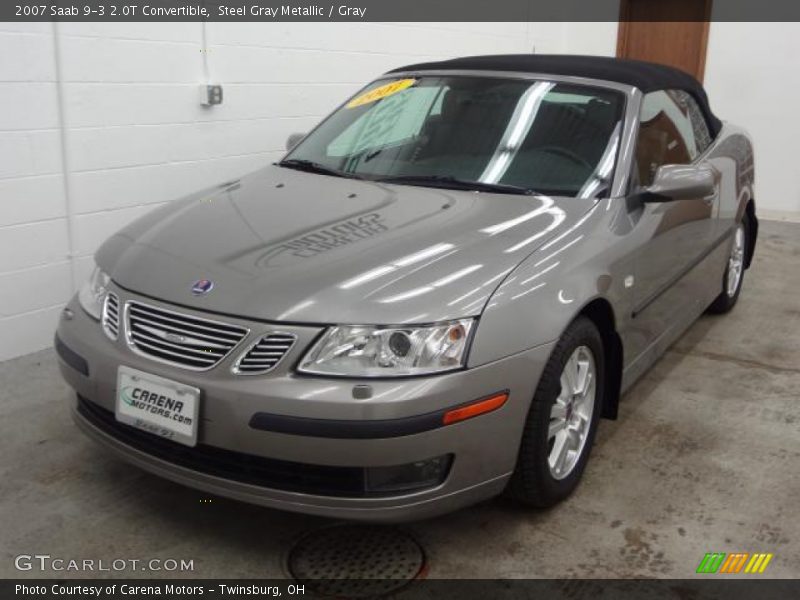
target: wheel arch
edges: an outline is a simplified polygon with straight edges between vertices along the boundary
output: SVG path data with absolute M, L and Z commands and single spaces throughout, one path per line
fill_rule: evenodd
M 748 218 L 748 240 L 744 265 L 746 269 L 750 267 L 754 254 L 759 225 L 756 215 L 754 198 L 750 197 L 747 201 L 745 207 L 745 213 Z

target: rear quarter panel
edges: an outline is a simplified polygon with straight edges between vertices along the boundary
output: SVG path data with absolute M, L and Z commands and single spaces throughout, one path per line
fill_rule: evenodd
M 754 182 L 755 184 L 754 151 L 750 137 L 743 129 L 726 122 L 721 132 L 707 153 L 707 159 L 720 174 L 720 201 L 718 209 L 718 221 L 720 233 L 729 230 L 741 219 L 749 200 L 755 199 Z

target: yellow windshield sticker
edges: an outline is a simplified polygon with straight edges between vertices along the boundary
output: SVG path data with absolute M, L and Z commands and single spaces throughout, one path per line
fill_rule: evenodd
M 408 88 L 413 85 L 416 81 L 415 79 L 404 79 L 391 82 L 373 89 L 358 96 L 352 100 L 347 104 L 347 108 L 352 108 L 373 102 L 384 98 Z

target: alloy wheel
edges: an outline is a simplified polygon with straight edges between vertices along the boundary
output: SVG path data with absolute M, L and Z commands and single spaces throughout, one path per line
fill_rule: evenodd
M 734 238 L 729 259 L 728 266 L 726 289 L 727 295 L 732 298 L 735 295 L 740 283 L 742 275 L 744 263 L 745 237 L 744 225 L 740 223 L 737 228 Z
M 592 351 L 586 346 L 579 346 L 572 353 L 564 366 L 560 377 L 561 391 L 551 409 L 548 433 L 548 442 L 549 452 L 548 461 L 551 475 L 558 480 L 565 478 L 572 472 L 581 457 L 589 435 L 594 408 L 596 388 L 596 366 Z

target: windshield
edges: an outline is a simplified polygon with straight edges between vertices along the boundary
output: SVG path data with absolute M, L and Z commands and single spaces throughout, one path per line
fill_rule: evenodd
M 625 99 L 620 92 L 603 88 L 536 80 L 459 76 L 425 76 L 412 79 L 385 79 L 372 83 L 328 118 L 289 153 L 281 164 L 323 173 L 417 185 L 436 185 L 443 188 L 456 182 L 462 190 L 466 183 L 475 183 L 474 189 L 517 189 L 557 195 L 592 197 L 606 193 L 614 170 Z

